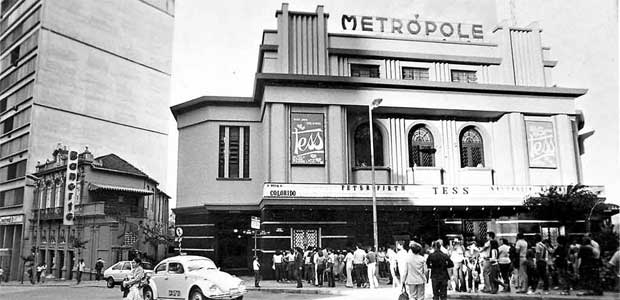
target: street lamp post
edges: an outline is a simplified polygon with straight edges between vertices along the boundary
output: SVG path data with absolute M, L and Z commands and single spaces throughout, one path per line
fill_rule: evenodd
M 383 99 L 379 98 L 372 101 L 372 103 L 368 106 L 369 118 L 370 141 L 371 159 L 371 175 L 372 197 L 373 219 L 373 229 L 374 247 L 374 251 L 378 251 L 378 238 L 377 215 L 376 190 L 375 175 L 374 143 L 373 120 L 372 111 L 380 105 Z
M 39 243 L 41 236 L 40 228 L 41 210 L 42 203 L 40 201 L 41 198 L 38 193 L 36 194 L 35 195 L 36 199 L 35 200 L 37 203 L 37 224 L 35 229 L 37 234 L 34 243 L 35 250 L 34 261 L 35 267 L 39 262 L 38 263 L 39 251 Z M 37 189 L 41 178 L 38 177 L 32 174 L 27 174 L 26 177 L 34 181 L 35 183 L 34 187 Z M 42 191 L 38 191 L 39 193 Z

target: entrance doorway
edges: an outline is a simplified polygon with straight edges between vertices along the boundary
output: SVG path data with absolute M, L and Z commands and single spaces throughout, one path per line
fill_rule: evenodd
M 302 249 L 306 249 L 309 246 L 316 247 L 320 247 L 319 240 L 320 240 L 319 233 L 318 229 L 292 229 L 291 237 L 291 244 L 292 248 L 299 247 Z

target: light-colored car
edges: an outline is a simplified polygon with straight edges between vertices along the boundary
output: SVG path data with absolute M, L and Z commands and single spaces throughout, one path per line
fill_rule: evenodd
M 106 281 L 108 288 L 113 288 L 117 284 L 119 284 L 128 277 L 131 272 L 133 268 L 132 261 L 121 261 L 106 269 L 103 273 L 103 277 Z M 147 262 L 144 262 L 141 264 L 146 274 L 149 276 L 153 269 L 151 264 Z
M 158 264 L 150 276 L 148 285 L 144 289 L 144 296 L 145 300 L 161 299 L 185 299 L 194 300 L 217 299 L 230 299 L 241 300 L 246 292 L 245 284 L 237 277 L 221 271 L 216 266 L 213 261 L 205 257 L 199 256 L 176 256 L 164 260 Z

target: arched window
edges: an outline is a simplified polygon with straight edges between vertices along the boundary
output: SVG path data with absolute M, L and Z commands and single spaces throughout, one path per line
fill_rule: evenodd
M 370 145 L 370 131 L 368 122 L 357 127 L 354 133 L 354 147 L 355 167 L 367 167 L 371 166 Z M 383 140 L 382 135 L 376 124 L 373 124 L 374 150 L 375 166 L 384 166 L 383 151 Z
M 411 129 L 409 133 L 409 166 L 412 167 L 416 166 L 427 167 L 431 167 L 435 165 L 434 156 L 435 151 L 433 137 L 430 131 L 424 126 L 418 126 Z
M 484 162 L 483 141 L 479 132 L 473 127 L 466 127 L 462 133 L 461 132 L 460 143 L 461 167 L 484 167 Z

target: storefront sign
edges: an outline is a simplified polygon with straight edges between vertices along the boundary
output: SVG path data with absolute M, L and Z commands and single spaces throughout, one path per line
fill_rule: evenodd
M 0 217 L 0 225 L 23 224 L 23 215 L 12 215 L 10 216 L 4 216 Z
M 483 26 L 480 24 L 469 24 L 437 21 L 421 20 L 418 19 L 419 15 L 416 14 L 413 19 L 406 19 L 370 16 L 344 15 L 343 13 L 341 20 L 342 29 L 346 31 L 365 32 L 371 32 L 381 34 L 395 35 L 411 37 L 417 37 L 442 39 L 451 40 L 484 40 Z
M 78 151 L 69 150 L 68 154 L 65 187 L 65 197 L 63 215 L 64 213 L 63 221 L 63 225 L 69 226 L 74 225 L 76 198 L 77 179 L 78 171 Z
M 324 122 L 324 115 L 321 113 L 291 113 L 291 163 L 294 165 L 325 165 L 325 145 Z
M 557 168 L 557 163 L 556 142 L 554 133 L 553 124 L 552 122 L 544 121 L 526 121 L 526 126 L 529 162 L 529 166 L 535 168 Z
M 250 228 L 255 229 L 260 229 L 260 218 L 253 216 L 251 216 L 251 224 Z
M 533 196 L 538 196 L 548 190 L 549 186 L 536 185 L 526 186 L 462 185 L 395 185 L 377 184 L 376 189 L 377 198 L 388 200 L 410 200 L 413 205 L 440 206 L 469 206 L 482 205 L 505 206 L 515 206 L 522 205 L 524 200 Z M 372 186 L 368 184 L 272 184 L 268 183 L 264 185 L 263 197 L 271 199 L 306 199 L 310 198 L 321 199 L 371 199 Z M 594 191 L 602 192 L 602 187 L 589 187 Z

